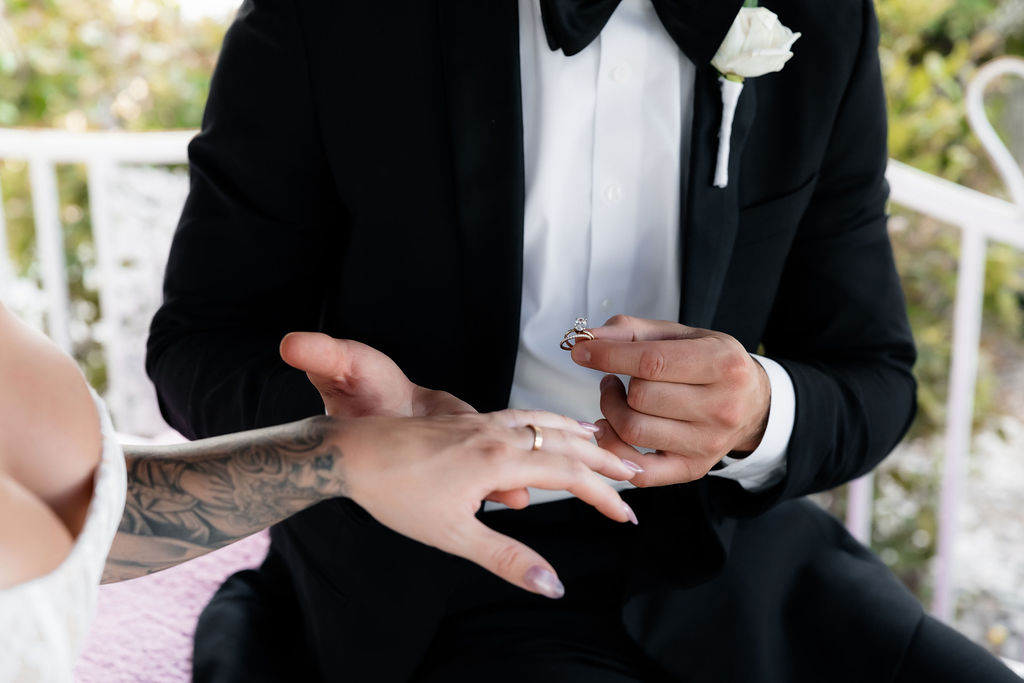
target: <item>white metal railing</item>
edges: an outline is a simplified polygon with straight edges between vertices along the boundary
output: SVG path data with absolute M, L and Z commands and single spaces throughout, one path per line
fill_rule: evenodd
M 71 351 L 68 287 L 65 269 L 63 232 L 59 216 L 59 201 L 56 166 L 63 163 L 85 163 L 88 174 L 93 227 L 97 249 L 102 250 L 102 235 L 109 212 L 106 188 L 99 181 L 109 177 L 112 168 L 118 164 L 178 164 L 187 161 L 187 144 L 195 131 L 139 133 L 105 132 L 81 133 L 47 130 L 0 130 L 0 159 L 20 159 L 28 162 L 40 273 L 47 300 L 47 327 L 50 337 L 65 351 Z M 6 251 L 6 223 L 0 210 L 0 237 Z M 0 252 L 6 261 L 0 268 L 9 269 L 6 253 Z
M 107 364 L 109 389 L 107 399 L 121 431 L 151 438 L 169 430 L 159 415 L 153 390 L 144 373 L 145 330 L 159 300 L 160 281 L 171 237 L 188 186 L 185 174 L 171 175 L 145 166 L 185 164 L 188 144 L 195 131 L 131 133 L 78 133 L 48 130 L 0 129 L 0 159 L 27 161 L 35 229 L 35 240 L 48 334 L 65 352 L 72 352 L 73 334 L 57 179 L 58 164 L 83 164 L 86 168 L 91 221 L 97 265 L 96 279 L 103 316 L 99 331 Z M 7 224 L 0 209 L 0 291 L 6 291 L 14 280 L 7 252 Z M 143 177 L 149 195 L 132 209 L 127 196 L 139 196 L 139 192 L 124 187 L 129 176 L 136 181 Z
M 970 441 L 981 319 L 986 247 L 989 242 L 1005 243 L 1024 250 L 1024 175 L 989 124 L 981 101 L 988 82 L 1004 74 L 1024 75 L 1024 60 L 1004 58 L 983 66 L 967 90 L 969 121 L 995 162 L 1014 200 L 1014 204 L 937 178 L 892 160 L 887 171 L 894 203 L 961 228 L 961 249 L 954 319 L 954 332 L 943 470 L 933 613 L 948 621 L 953 608 L 953 545 Z M 119 310 L 127 317 L 134 309 L 111 290 L 110 283 L 123 268 L 123 260 L 112 247 L 117 202 L 112 199 L 110 180 L 124 164 L 174 164 L 186 161 L 186 147 L 194 131 L 147 133 L 83 133 L 0 129 L 0 159 L 22 159 L 28 161 L 41 276 L 47 302 L 47 327 L 54 340 L 67 351 L 71 348 L 68 296 L 55 169 L 59 163 L 84 163 L 87 169 L 103 316 Z M 873 484 L 870 475 L 850 484 L 847 523 L 853 534 L 866 543 L 870 538 Z M 105 340 L 114 403 L 124 384 L 118 385 L 120 359 L 131 357 L 131 344 L 141 347 L 143 341 L 114 335 Z M 0 292 L 11 280 L 3 208 L 0 201 Z M 158 286 L 166 250 L 149 261 L 148 277 Z M 136 348 L 129 372 L 142 377 L 141 348 Z M 169 203 L 180 209 L 180 196 Z M 136 317 L 145 317 L 147 311 L 141 309 Z

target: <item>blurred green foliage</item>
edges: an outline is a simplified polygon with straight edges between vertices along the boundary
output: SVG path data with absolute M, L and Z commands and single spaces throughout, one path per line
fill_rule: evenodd
M 0 67 L 0 126 L 43 126 L 73 129 L 119 129 L 136 130 L 198 127 L 211 73 L 225 27 L 213 21 L 185 22 L 173 0 L 142 0 L 114 2 L 110 0 L 7 0 L 4 12 L 10 45 L 3 45 Z
M 225 24 L 211 20 L 185 22 L 173 0 L 5 0 L 0 0 L 0 126 L 39 126 L 74 130 L 115 129 L 136 130 L 198 127 Z M 980 64 L 1002 54 L 1024 54 L 1024 0 L 875 0 L 881 27 L 880 55 L 888 93 L 891 156 L 923 170 L 986 192 L 1002 194 L 1004 189 L 967 125 L 964 114 L 964 87 Z M 912 431 L 915 436 L 934 435 L 944 424 L 959 235 L 956 229 L 894 208 L 893 242 L 919 347 L 920 413 Z M 985 293 L 985 318 L 976 414 L 980 417 L 998 412 L 1002 390 L 996 370 L 1015 352 L 1019 358 L 1024 324 L 1020 294 L 1024 289 L 1024 260 L 1019 252 L 995 245 L 990 250 Z M 897 462 L 879 472 L 879 491 L 897 486 L 916 505 L 903 521 L 876 525 L 874 547 L 923 598 L 927 592 L 926 562 L 933 552 L 935 473 L 924 469 L 910 470 Z M 92 257 L 87 193 L 79 167 L 60 168 L 62 215 L 67 235 L 67 257 L 76 315 L 91 323 L 100 315 L 95 293 L 86 285 Z M 35 278 L 30 196 L 23 162 L 5 161 L 0 168 L 12 252 L 21 275 Z M 1008 115 L 1024 112 L 1024 89 L 1002 85 L 990 109 L 1018 153 L 1024 145 L 1024 126 L 1009 124 Z M 93 383 L 102 389 L 105 377 L 93 343 L 86 340 L 75 351 Z M 840 512 L 843 497 L 838 493 L 832 508 Z
M 186 21 L 172 0 L 0 0 L 0 126 L 56 128 L 70 130 L 143 130 L 199 127 L 210 79 L 226 25 L 212 20 Z M 60 166 L 58 173 L 68 275 L 75 318 L 89 328 L 101 315 L 97 294 L 87 281 L 94 261 L 84 169 L 76 166 Z M 8 228 L 9 247 L 19 276 L 38 279 L 27 165 L 18 159 L 0 162 L 0 179 Z M 95 341 L 87 334 L 77 336 L 74 353 L 93 385 L 103 392 L 106 382 L 105 369 Z

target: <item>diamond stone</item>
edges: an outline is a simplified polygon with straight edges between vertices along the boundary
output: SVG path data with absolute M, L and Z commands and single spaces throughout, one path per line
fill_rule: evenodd
M 575 318 L 574 327 L 575 332 L 582 332 L 586 330 L 588 322 L 586 318 L 582 317 Z

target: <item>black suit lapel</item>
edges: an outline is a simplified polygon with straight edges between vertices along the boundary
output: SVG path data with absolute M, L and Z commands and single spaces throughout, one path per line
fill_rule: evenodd
M 481 411 L 506 408 L 518 346 L 522 275 L 524 188 L 524 165 L 518 31 L 518 8 L 516 0 L 439 0 L 439 12 L 445 81 L 452 136 L 457 212 L 463 249 L 466 318 L 475 322 L 474 329 L 463 332 L 474 342 L 465 366 L 494 376 L 483 382 L 478 375 L 465 386 L 479 388 L 476 394 L 461 396 Z
M 687 176 L 683 222 L 683 280 L 680 319 L 684 324 L 708 328 L 712 323 L 736 236 L 738 221 L 738 195 L 740 159 L 756 110 L 756 95 L 753 80 L 747 79 L 739 101 L 733 125 L 729 166 L 729 182 L 727 188 L 715 188 L 713 182 L 718 146 L 718 136 L 722 112 L 721 91 L 716 70 L 710 66 L 699 67 L 696 72 L 690 168 Z

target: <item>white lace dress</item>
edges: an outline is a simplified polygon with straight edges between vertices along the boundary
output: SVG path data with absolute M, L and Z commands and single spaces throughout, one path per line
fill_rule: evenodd
M 46 575 L 4 590 L 0 590 L 0 683 L 44 683 L 54 681 L 70 681 L 73 667 L 95 611 L 98 589 L 107 555 L 123 513 L 126 493 L 126 475 L 124 457 L 116 437 L 106 408 L 100 399 L 94 395 L 101 421 L 103 452 L 96 476 L 94 493 L 83 528 L 69 554 L 58 568 Z

